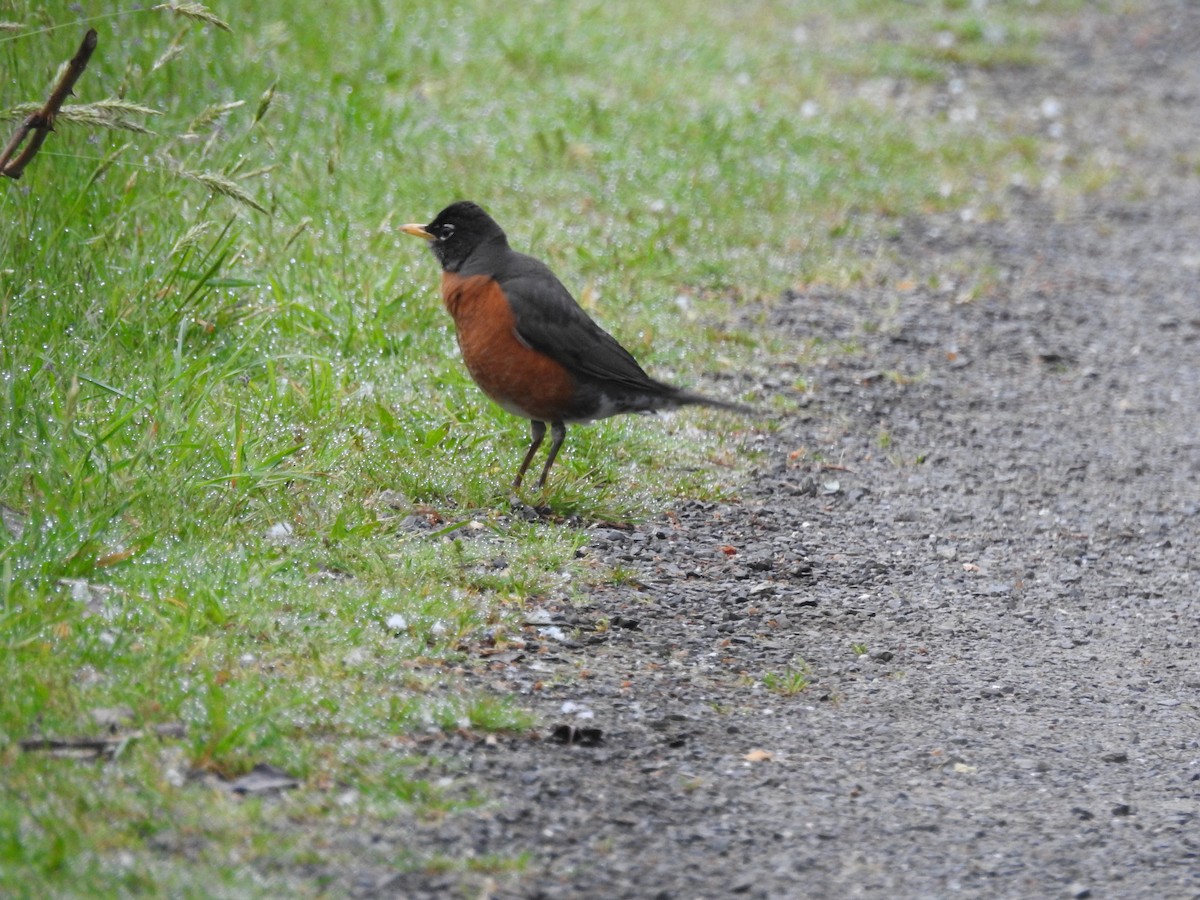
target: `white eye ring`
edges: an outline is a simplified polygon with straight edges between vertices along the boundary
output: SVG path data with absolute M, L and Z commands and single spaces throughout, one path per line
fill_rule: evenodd
M 447 239 L 455 233 L 455 225 L 446 222 L 441 228 L 441 239 L 443 240 Z

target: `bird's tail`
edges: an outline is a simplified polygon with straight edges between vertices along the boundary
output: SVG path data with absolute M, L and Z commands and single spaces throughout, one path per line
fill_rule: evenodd
M 675 388 L 667 398 L 671 406 L 697 405 L 720 409 L 744 415 L 756 415 L 760 412 L 749 405 L 714 398 L 698 393 Z

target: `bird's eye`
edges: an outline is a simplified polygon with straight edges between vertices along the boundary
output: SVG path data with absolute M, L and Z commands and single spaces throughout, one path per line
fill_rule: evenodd
M 447 223 L 441 226 L 441 239 L 445 240 L 451 237 L 455 231 L 455 225 Z

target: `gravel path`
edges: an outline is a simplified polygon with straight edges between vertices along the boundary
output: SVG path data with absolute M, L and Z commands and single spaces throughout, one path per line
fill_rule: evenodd
M 1084 11 L 1048 44 L 1049 63 L 1031 70 L 970 74 L 948 102 L 973 102 L 981 117 L 1024 116 L 1067 156 L 1107 154 L 1122 174 L 1065 208 L 1053 190 L 1013 188 L 1002 221 L 979 223 L 961 215 L 918 219 L 872 250 L 886 279 L 848 294 L 820 288 L 784 297 L 767 314 L 773 331 L 854 343 L 862 350 L 779 374 L 782 384 L 800 376 L 817 383 L 803 414 L 763 440 L 761 463 L 736 504 L 687 503 L 632 531 L 596 528 L 587 555 L 630 574 L 626 583 L 594 592 L 585 605 L 533 611 L 525 655 L 487 659 L 475 677 L 518 694 L 548 725 L 533 739 L 447 746 L 434 777 L 449 774 L 493 801 L 440 822 L 397 822 L 394 833 L 372 836 L 404 853 L 531 855 L 527 869 L 513 878 L 364 872 L 353 887 L 358 896 L 631 897 L 1200 897 L 1200 601 L 1197 596 L 1200 457 L 1200 6 L 1159 1 L 1123 19 Z

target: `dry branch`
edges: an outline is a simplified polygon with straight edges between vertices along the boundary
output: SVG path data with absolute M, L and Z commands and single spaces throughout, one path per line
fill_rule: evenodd
M 75 55 L 64 67 L 55 86 L 45 104 L 26 118 L 0 155 L 0 174 L 15 179 L 20 179 L 25 168 L 34 157 L 54 127 L 55 119 L 66 98 L 72 95 L 75 84 L 84 71 L 97 44 L 98 35 L 95 29 L 89 29 Z M 16 159 L 11 159 L 27 138 L 28 142 Z

